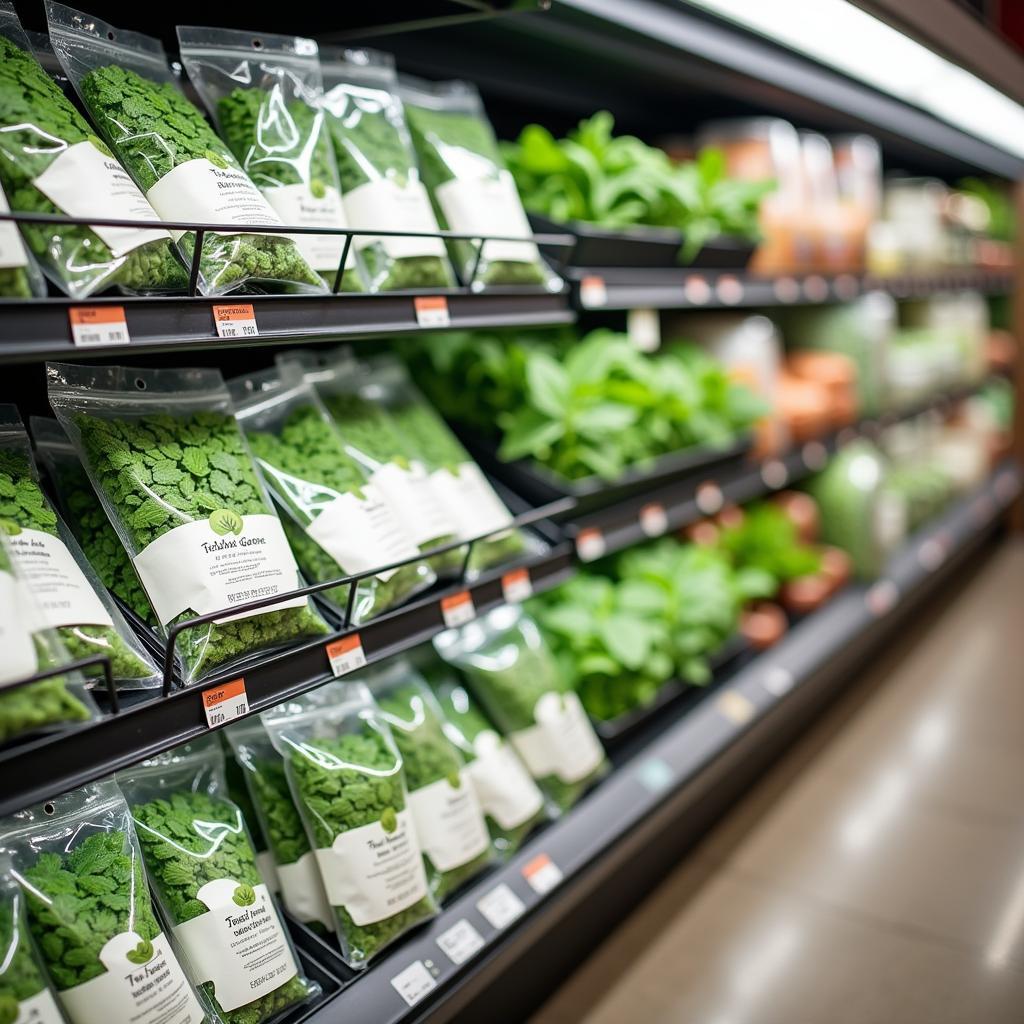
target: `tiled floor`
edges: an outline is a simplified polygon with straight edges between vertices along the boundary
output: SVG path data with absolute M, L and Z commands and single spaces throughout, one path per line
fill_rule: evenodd
M 737 808 L 567 982 L 535 1017 L 532 1024 L 617 1024 L 630 1021 L 673 1024 L 1022 1024 L 1024 1020 L 1024 541 L 1018 539 L 998 549 L 950 601 L 930 606 Z

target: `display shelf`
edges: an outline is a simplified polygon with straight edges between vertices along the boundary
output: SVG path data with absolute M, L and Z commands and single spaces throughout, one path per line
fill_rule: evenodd
M 499 976 L 512 983 L 506 969 L 529 946 L 531 960 L 541 956 L 540 943 L 545 931 L 588 896 L 612 869 L 635 874 L 638 843 L 658 843 L 654 828 L 666 826 L 661 814 L 672 803 L 677 827 L 681 801 L 694 800 L 702 777 L 732 754 L 737 765 L 744 740 L 757 738 L 761 728 L 780 729 L 789 711 L 805 708 L 808 700 L 838 686 L 853 663 L 879 642 L 926 593 L 950 574 L 996 524 L 1002 513 L 1021 491 L 1022 473 L 1015 463 L 1005 463 L 980 487 L 914 536 L 892 560 L 884 577 L 871 585 L 853 584 L 794 628 L 775 648 L 751 661 L 694 707 L 683 707 L 654 735 L 632 744 L 610 774 L 570 812 L 534 836 L 511 861 L 487 874 L 446 906 L 438 917 L 389 951 L 311 1018 L 319 1024 L 341 1019 L 390 1024 L 423 1019 L 444 1020 L 473 1007 L 472 1000 L 483 992 L 493 1020 L 520 1019 L 511 1005 L 493 999 L 486 987 Z M 521 1000 L 539 975 L 528 971 L 513 980 Z M 606 884 L 597 898 L 605 905 L 613 901 Z M 577 927 L 576 942 L 587 940 Z

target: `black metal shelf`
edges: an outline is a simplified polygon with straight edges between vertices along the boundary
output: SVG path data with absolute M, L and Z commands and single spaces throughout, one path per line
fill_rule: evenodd
M 999 517 L 1021 491 L 1022 473 L 1018 465 L 1008 461 L 972 494 L 958 501 L 932 524 L 915 534 L 891 561 L 885 576 L 871 585 L 853 584 L 794 628 L 776 647 L 751 661 L 696 706 L 682 709 L 646 743 L 633 743 L 630 754 L 578 806 L 535 836 L 511 861 L 488 874 L 452 902 L 432 921 L 374 964 L 313 1016 L 314 1021 L 354 1020 L 390 1024 L 426 1019 L 445 1020 L 462 1010 L 568 910 L 594 890 L 594 876 L 612 870 L 616 858 L 672 801 L 693 800 L 701 778 L 731 753 L 739 757 L 744 741 L 758 742 L 761 729 L 778 729 L 787 716 L 839 686 L 852 666 L 876 645 L 922 597 L 948 576 L 997 524 Z M 480 902 L 506 888 L 522 907 L 515 919 L 498 928 L 481 912 Z M 479 942 L 467 965 L 456 964 L 444 953 L 443 937 L 454 928 L 475 930 Z M 517 1019 L 509 1007 L 494 1003 L 494 1020 Z M 408 1000 L 401 995 L 402 979 L 409 979 Z M 627 861 L 624 870 L 635 871 L 635 861 Z M 678 807 L 673 831 L 679 832 Z

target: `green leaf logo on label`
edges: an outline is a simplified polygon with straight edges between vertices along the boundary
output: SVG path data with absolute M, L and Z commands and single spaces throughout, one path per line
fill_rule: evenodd
M 245 884 L 240 884 L 234 891 L 232 898 L 233 902 L 240 907 L 250 906 L 256 902 L 256 894 L 255 890 L 252 886 Z
M 225 169 L 228 167 L 228 163 L 222 155 L 212 150 L 206 150 L 204 155 L 209 162 L 219 169 Z
M 145 940 L 141 940 L 134 949 L 129 951 L 126 955 L 127 960 L 132 963 L 138 965 L 142 965 L 148 962 L 153 956 L 155 951 L 152 942 Z
M 383 830 L 387 833 L 393 833 L 397 828 L 397 813 L 393 808 L 388 807 L 381 813 L 380 823 Z
M 326 194 L 327 188 L 323 180 L 314 177 L 310 182 L 310 191 L 313 197 L 319 199 L 323 198 Z
M 217 535 L 222 536 L 229 534 L 240 535 L 244 525 L 242 517 L 231 509 L 221 508 L 213 512 L 209 518 L 209 523 L 212 529 Z
M 457 771 L 453 771 L 446 776 L 447 781 L 452 788 L 459 788 L 461 785 L 461 779 L 460 775 Z
M 8 519 L 0 519 L 0 531 L 1 531 L 8 536 L 15 536 L 21 533 L 21 526 L 12 520 Z

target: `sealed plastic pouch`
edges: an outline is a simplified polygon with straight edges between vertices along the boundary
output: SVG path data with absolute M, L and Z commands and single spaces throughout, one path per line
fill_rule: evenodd
M 396 605 L 435 582 L 435 575 L 424 562 L 416 560 L 419 551 L 390 505 L 369 480 L 369 472 L 347 449 L 311 383 L 305 381 L 302 367 L 294 361 L 273 369 L 235 379 L 230 385 L 236 415 L 265 482 L 282 514 L 282 522 L 296 557 L 308 580 L 319 582 L 376 569 L 409 559 L 409 565 L 383 570 L 358 582 L 352 620 L 359 623 Z M 320 593 L 339 615 L 347 606 L 349 585 Z
M 431 234 L 439 230 L 428 194 L 420 177 L 398 89 L 392 57 L 372 50 L 350 50 L 326 47 L 320 49 L 324 89 L 322 106 L 338 166 L 347 217 L 352 228 Z M 455 284 L 442 239 L 435 237 L 360 235 L 352 240 L 372 291 L 449 287 Z
M 23 889 L 29 926 L 69 1024 L 109 1024 L 116 1021 L 137 1024 L 201 1024 L 208 1019 L 179 962 L 169 936 L 164 933 L 152 903 L 140 849 L 125 800 L 113 780 L 88 785 L 18 813 L 0 823 L 1 841 L 12 857 L 13 876 Z
M 400 77 L 400 92 L 423 179 L 430 192 L 442 227 L 461 234 L 498 235 L 513 238 L 522 237 L 524 241 L 485 240 L 478 257 L 478 241 L 453 239 L 449 244 L 452 257 L 463 283 L 478 291 L 490 285 L 538 285 L 557 291 L 563 283 L 545 264 L 535 244 L 528 240 L 532 233 L 513 178 L 506 167 L 476 87 L 464 81 L 434 83 L 404 75 Z
M 275 901 L 258 872 L 255 851 L 240 809 L 227 797 L 223 755 L 217 736 L 209 736 L 137 765 L 118 776 L 133 816 L 143 857 L 161 910 L 171 926 L 188 970 L 219 1020 L 227 1024 L 268 1024 L 315 996 L 320 988 L 302 976 L 292 943 L 278 913 Z
M 291 788 L 313 847 L 329 902 L 333 906 L 343 959 L 353 968 L 361 968 L 410 929 L 436 915 L 436 903 L 431 895 L 407 797 L 402 760 L 390 730 L 364 684 L 331 682 L 291 703 L 263 713 L 263 721 L 283 759 Z
M 35 259 L 28 251 L 20 234 L 16 223 L 9 221 L 0 221 L 0 298 L 25 298 L 40 297 L 46 294 L 46 285 Z M 0 213 L 10 213 L 10 207 L 3 189 L 0 184 Z M 1 184 L 4 174 L 0 173 Z
M 441 711 L 423 678 L 404 660 L 395 660 L 365 677 L 402 757 L 410 810 L 422 850 L 433 895 L 439 902 L 489 866 L 493 857 L 484 815 L 461 752 L 445 733 Z
M 558 809 L 565 810 L 577 801 L 587 787 L 608 769 L 604 752 L 578 697 L 564 679 L 535 622 L 519 606 L 502 606 L 456 630 L 448 630 L 433 640 L 439 654 L 463 673 L 470 689 L 513 746 L 537 782 Z
M 50 35 L 54 50 L 99 131 L 163 221 L 239 225 L 239 232 L 206 234 L 200 260 L 200 287 L 205 294 L 223 294 L 246 283 L 273 290 L 324 291 L 323 281 L 309 266 L 292 240 L 285 235 L 245 232 L 245 226 L 283 223 L 225 145 L 175 82 L 160 41 L 140 33 L 128 32 L 49 0 L 47 8 Z M 172 234 L 185 261 L 191 261 L 195 238 L 194 232 L 174 230 Z
M 48 364 L 50 402 L 74 445 L 142 581 L 161 626 L 291 591 L 303 584 L 280 522 L 264 491 L 232 409 L 224 382 L 217 370 L 140 369 Z M 178 641 L 186 682 L 193 682 L 214 670 L 280 646 L 327 634 L 328 628 L 305 597 L 291 597 L 264 609 L 234 615 L 184 631 Z
M 313 40 L 299 37 L 214 28 L 177 26 L 182 62 L 190 79 L 210 113 L 220 135 L 257 188 L 285 224 L 313 228 L 347 228 L 334 154 L 319 104 L 322 88 L 317 46 Z M 344 251 L 345 235 L 290 235 L 306 262 L 332 286 Z M 350 245 L 340 286 L 343 291 L 364 291 L 355 259 L 355 251 Z

